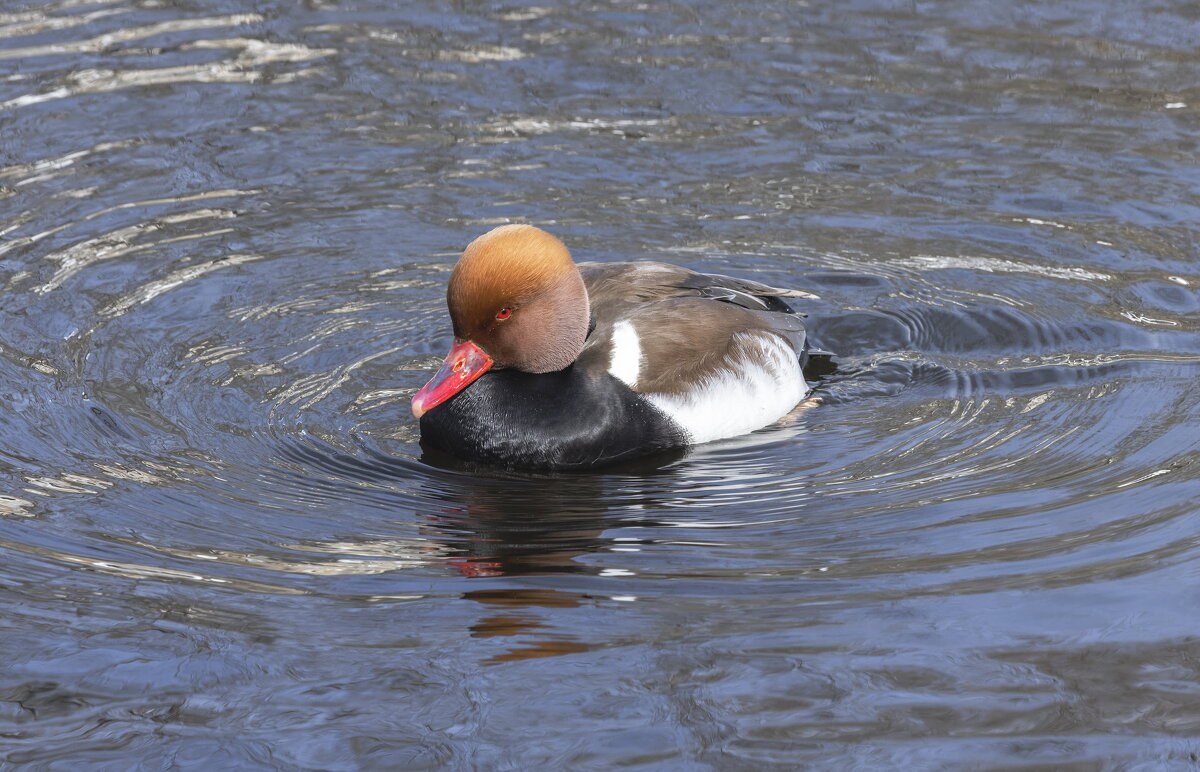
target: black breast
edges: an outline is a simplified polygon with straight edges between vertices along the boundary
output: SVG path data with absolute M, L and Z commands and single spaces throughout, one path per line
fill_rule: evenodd
M 682 430 L 663 413 L 610 374 L 589 377 L 573 365 L 559 372 L 535 375 L 511 370 L 487 372 L 462 392 L 424 414 L 420 421 L 422 446 L 431 447 L 461 459 L 510 468 L 549 469 L 583 469 L 620 461 L 683 445 L 686 441 Z

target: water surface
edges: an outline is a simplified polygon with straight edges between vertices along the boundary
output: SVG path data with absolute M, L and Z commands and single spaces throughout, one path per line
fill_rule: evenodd
M 1191 3 L 1032 2 L 668 3 L 475 3 L 138 1 L 15 3 L 0 9 L 0 646 L 0 758 L 18 768 L 411 769 L 1191 768 L 1200 754 L 1200 513 L 1200 335 L 1197 125 L 1200 17 Z M 422 455 L 407 404 L 451 340 L 442 295 L 452 260 L 471 238 L 501 222 L 535 222 L 563 238 L 581 260 L 654 259 L 805 289 L 813 343 L 838 355 L 813 378 L 823 404 L 753 435 L 598 473 L 555 476 L 484 472 Z

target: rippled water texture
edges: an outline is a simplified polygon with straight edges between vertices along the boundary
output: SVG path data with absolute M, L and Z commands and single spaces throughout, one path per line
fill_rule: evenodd
M 570 4 L 123 0 L 42 4 L 10 0 L 0 7 L 0 650 L 0 758 L 19 768 L 553 769 L 976 768 L 1192 768 L 1200 753 L 1200 413 L 1198 135 L 1200 14 L 1192 2 L 649 3 Z M 506 221 L 536 222 L 561 236 L 581 259 L 653 258 L 808 290 L 813 342 L 837 356 L 813 377 L 823 404 L 751 436 L 600 473 L 551 476 L 485 473 L 422 455 L 407 404 L 450 342 L 442 291 L 455 254 L 478 233 Z

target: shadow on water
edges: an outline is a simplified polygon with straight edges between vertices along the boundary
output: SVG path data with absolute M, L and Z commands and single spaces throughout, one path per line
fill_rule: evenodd
M 677 462 L 689 453 L 682 448 L 606 467 L 602 472 L 527 473 L 499 471 L 462 461 L 429 448 L 420 457 L 421 470 L 409 460 L 368 449 L 361 455 L 351 455 L 309 440 L 305 443 L 291 442 L 282 447 L 281 456 L 350 479 L 373 484 L 410 484 L 418 478 L 423 488 L 396 503 L 410 508 L 413 496 L 424 504 L 414 515 L 434 561 L 468 580 L 496 580 L 571 574 L 603 575 L 604 571 L 579 559 L 589 554 L 614 548 L 614 540 L 603 535 L 611 529 L 659 526 L 652 517 L 636 513 L 657 511 L 677 485 Z M 553 618 L 539 613 L 539 609 L 565 609 L 589 605 L 593 595 L 505 582 L 506 586 L 463 591 L 459 597 L 480 604 L 488 613 L 469 628 L 473 637 L 522 637 L 521 643 L 483 660 L 489 664 L 583 652 L 593 644 L 557 630 Z M 315 475 L 310 482 L 345 492 L 344 483 L 324 482 Z

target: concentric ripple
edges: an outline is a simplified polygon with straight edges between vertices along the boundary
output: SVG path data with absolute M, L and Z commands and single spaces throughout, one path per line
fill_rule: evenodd
M 1116 10 L 1098 3 L 915 7 L 592 3 L 546 6 L 359 3 L 112 2 L 23 2 L 0 10 L 0 601 L 7 666 L 0 682 L 0 759 L 38 769 L 70 764 L 220 768 L 945 768 L 1088 764 L 1159 768 L 1195 759 L 1197 500 L 1200 496 L 1200 276 L 1195 267 L 1194 13 L 1182 3 Z M 443 288 L 458 250 L 483 229 L 508 221 L 535 222 L 557 232 L 581 259 L 658 259 L 804 290 L 814 358 L 815 401 L 758 433 L 589 473 L 527 474 L 478 468 L 422 450 L 408 404 L 450 342 Z

